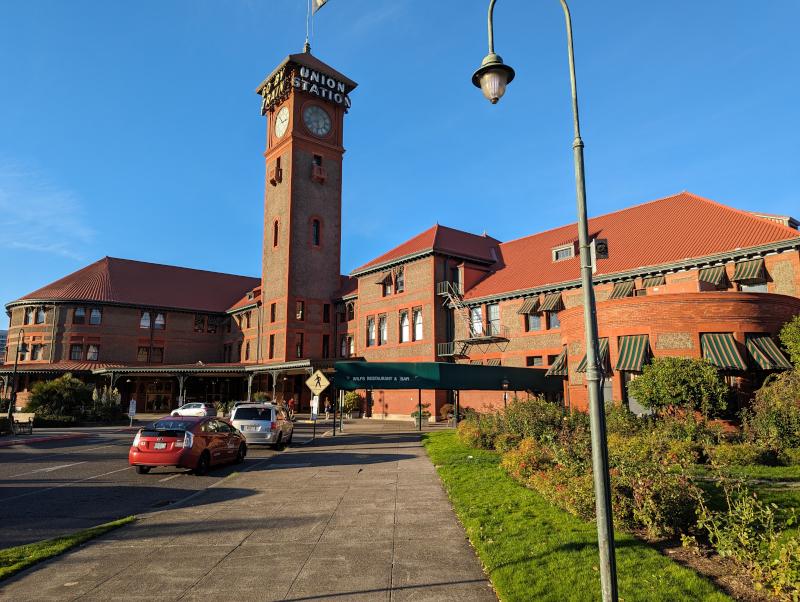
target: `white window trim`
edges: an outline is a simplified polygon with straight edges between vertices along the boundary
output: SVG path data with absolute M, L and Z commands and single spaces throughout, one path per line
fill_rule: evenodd
M 570 244 L 564 245 L 552 248 L 552 262 L 564 261 L 571 258 L 575 257 L 575 247 L 574 242 Z M 557 252 L 568 250 L 570 253 L 567 257 L 557 258 Z

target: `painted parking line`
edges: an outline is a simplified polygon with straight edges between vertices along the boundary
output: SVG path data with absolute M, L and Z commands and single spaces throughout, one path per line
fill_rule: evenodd
M 26 493 L 10 497 L 0 498 L 0 502 L 10 501 L 48 492 L 57 489 L 67 487 L 91 480 L 132 469 L 131 465 L 127 467 L 97 475 L 51 487 L 39 489 Z
M 184 476 L 182 472 L 177 474 L 171 475 L 167 477 L 161 479 L 160 478 L 158 482 L 165 482 L 178 477 Z
M 50 472 L 61 469 L 87 463 L 87 461 L 78 462 L 39 469 L 23 473 L 12 475 L 9 478 L 24 476 L 39 473 L 45 473 Z
M 43 437 L 37 437 L 26 439 L 15 439 L 0 442 L 0 447 L 7 447 L 15 445 L 22 445 L 40 443 L 54 441 L 58 441 L 82 438 L 87 438 L 91 435 L 87 433 L 75 433 L 77 434 L 58 435 Z

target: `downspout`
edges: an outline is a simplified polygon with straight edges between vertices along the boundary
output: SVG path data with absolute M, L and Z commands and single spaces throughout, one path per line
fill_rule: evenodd
M 56 333 L 56 328 L 57 322 L 59 315 L 59 307 L 56 303 L 53 306 L 53 322 L 51 332 L 51 344 L 50 359 L 50 363 L 54 363 L 55 361 Z

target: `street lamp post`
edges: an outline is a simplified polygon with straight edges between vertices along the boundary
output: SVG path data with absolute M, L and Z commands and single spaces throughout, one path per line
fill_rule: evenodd
M 593 478 L 595 495 L 602 595 L 605 602 L 615 602 L 618 598 L 608 462 L 605 417 L 600 388 L 600 368 L 598 364 L 598 331 L 592 279 L 592 270 L 585 191 L 583 144 L 580 134 L 571 16 L 565 0 L 560 0 L 565 16 L 573 114 L 574 138 L 573 145 L 575 173 L 582 290 L 583 294 L 586 355 L 586 382 L 588 390 L 592 451 Z M 494 104 L 504 95 L 506 86 L 514 79 L 514 70 L 503 63 L 501 57 L 494 52 L 493 27 L 493 10 L 496 0 L 490 0 L 488 15 L 489 53 L 471 79 L 475 85 L 481 88 L 487 99 Z
M 501 384 L 503 390 L 503 394 L 504 410 L 507 409 L 507 396 L 508 392 L 509 382 L 507 379 L 503 379 L 503 380 Z

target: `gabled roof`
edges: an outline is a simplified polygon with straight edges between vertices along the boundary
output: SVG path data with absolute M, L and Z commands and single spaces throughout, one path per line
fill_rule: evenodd
M 256 306 L 261 300 L 261 287 L 260 285 L 249 291 L 240 299 L 230 307 L 228 308 L 227 312 L 233 312 L 248 307 Z
M 307 67 L 315 71 L 327 74 L 345 84 L 348 88 L 348 92 L 357 87 L 357 83 L 320 60 L 309 52 L 304 52 L 286 56 L 281 62 L 259 85 L 255 92 L 259 94 L 268 81 L 282 68 L 288 64 L 291 63 Z
M 477 235 L 437 224 L 382 255 L 363 265 L 352 272 L 352 276 L 384 266 L 403 258 L 427 252 L 434 252 L 451 255 L 462 258 L 471 259 L 490 264 L 497 260 L 497 249 L 499 241 L 485 234 Z
M 106 257 L 29 294 L 11 303 L 30 301 L 70 301 L 101 302 L 213 312 L 224 312 L 248 291 L 260 285 L 260 279 L 256 278 L 110 257 Z
M 687 192 L 678 194 L 589 219 L 589 237 L 608 239 L 609 259 L 598 259 L 596 277 L 651 266 L 658 266 L 791 239 L 800 239 L 799 231 Z M 465 298 L 473 299 L 580 279 L 577 251 L 575 257 L 556 262 L 552 258 L 552 248 L 577 241 L 577 224 L 569 225 L 500 244 L 500 254 L 503 267 L 491 273 L 465 293 Z

